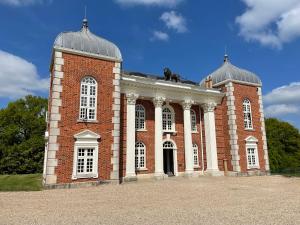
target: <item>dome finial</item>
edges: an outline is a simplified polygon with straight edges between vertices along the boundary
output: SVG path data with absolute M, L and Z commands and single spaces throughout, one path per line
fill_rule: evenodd
M 83 27 L 86 31 L 88 28 L 88 22 L 86 14 L 87 14 L 86 11 L 87 11 L 87 7 L 85 5 L 85 15 L 83 20 L 82 29 Z
M 229 57 L 226 53 L 224 56 L 224 63 L 229 62 Z
M 227 47 L 225 44 L 225 48 L 224 51 L 225 49 L 224 56 L 224 63 L 227 62 L 229 62 L 229 57 L 227 53 Z

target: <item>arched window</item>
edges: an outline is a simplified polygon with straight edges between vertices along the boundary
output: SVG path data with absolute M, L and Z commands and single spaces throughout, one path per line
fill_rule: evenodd
M 190 111 L 191 113 L 191 117 L 190 115 L 191 119 L 191 128 L 192 132 L 196 132 L 197 130 L 197 124 L 196 115 L 195 111 L 191 109 Z
M 91 77 L 84 77 L 81 82 L 80 102 L 80 119 L 83 120 L 96 120 L 96 116 L 97 96 L 97 83 L 95 79 Z
M 175 130 L 175 118 L 173 108 L 170 106 L 164 106 L 162 112 L 162 121 L 163 131 L 169 131 L 174 132 Z
M 174 149 L 174 146 L 172 142 L 170 141 L 165 141 L 163 144 L 163 149 Z
M 142 105 L 138 104 L 137 104 L 135 109 L 136 111 L 135 110 L 136 115 L 135 120 L 135 126 L 136 130 L 144 130 L 145 128 L 145 109 Z
M 145 143 L 140 142 L 136 142 L 135 149 L 135 166 L 137 170 L 144 169 L 146 168 L 146 148 L 144 144 Z
M 244 122 L 244 128 L 247 129 L 253 129 L 252 119 L 251 104 L 249 100 L 250 99 L 245 99 L 243 102 L 243 106 Z
M 195 167 L 199 166 L 199 159 L 198 152 L 198 148 L 197 144 L 193 144 L 193 153 L 194 165 Z

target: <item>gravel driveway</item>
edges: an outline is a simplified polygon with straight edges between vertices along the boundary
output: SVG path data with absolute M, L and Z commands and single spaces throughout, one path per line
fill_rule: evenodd
M 119 185 L 104 185 L 96 187 L 75 189 L 53 190 L 38 192 L 28 192 L 0 193 L 0 224 L 6 225 L 13 224 L 73 224 L 143 224 L 147 225 L 154 224 L 226 224 L 230 225 L 241 224 L 280 224 L 284 225 L 293 224 L 300 225 L 300 178 L 286 178 L 278 176 L 269 176 L 267 177 L 221 177 L 215 178 L 211 177 L 191 178 L 174 178 L 162 181 L 144 181 Z

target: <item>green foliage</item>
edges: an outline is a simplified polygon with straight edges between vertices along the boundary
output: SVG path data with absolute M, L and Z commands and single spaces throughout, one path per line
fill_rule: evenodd
M 293 171 L 300 169 L 300 134 L 298 129 L 294 127 L 290 124 L 286 122 L 280 121 L 274 118 L 266 119 L 266 131 L 268 143 L 269 154 L 270 168 L 272 172 L 283 172 L 288 170 Z
M 46 129 L 45 115 L 47 110 L 47 99 L 33 96 L 27 96 L 23 99 L 20 99 L 14 102 L 9 103 L 6 109 L 0 109 L 0 174 L 19 174 L 40 173 L 42 172 L 44 149 L 44 133 Z
M 37 191 L 42 190 L 42 175 L 40 174 L 28 174 L 26 175 L 0 175 L 0 191 Z

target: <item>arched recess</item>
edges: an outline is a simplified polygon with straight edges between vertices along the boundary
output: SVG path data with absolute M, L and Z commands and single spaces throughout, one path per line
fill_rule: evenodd
M 174 140 L 173 140 L 168 137 L 167 138 L 163 140 L 163 144 L 162 148 L 163 152 L 165 148 L 172 148 L 173 150 L 173 158 L 174 174 L 176 176 L 178 176 L 178 168 L 177 151 L 177 146 Z M 172 144 L 167 146 L 166 145 L 166 144 Z

